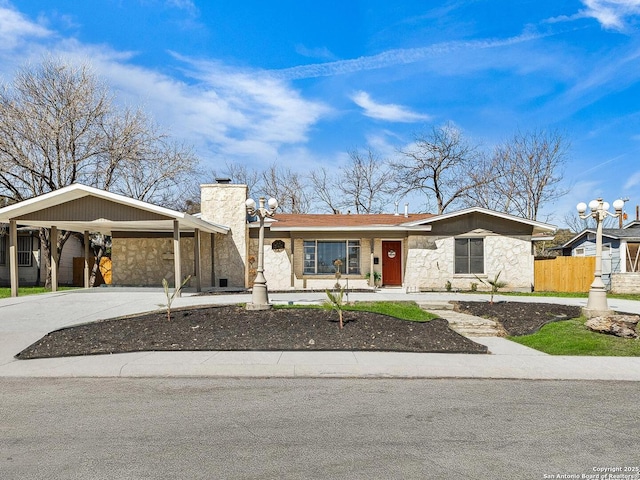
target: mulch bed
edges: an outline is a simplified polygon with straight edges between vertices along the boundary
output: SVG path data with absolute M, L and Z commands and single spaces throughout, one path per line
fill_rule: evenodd
M 387 351 L 452 353 L 487 353 L 487 348 L 468 339 L 449 329 L 447 320 L 437 319 L 427 322 L 411 322 L 375 313 L 346 311 L 344 329 L 340 330 L 337 323 L 337 313 L 319 309 L 274 309 L 266 311 L 248 311 L 236 305 L 174 310 L 170 322 L 165 311 L 137 316 L 106 320 L 66 328 L 52 332 L 15 356 L 22 359 L 144 351 L 255 350 L 308 350 Z
M 505 302 L 496 302 L 492 304 L 485 302 L 455 302 L 455 307 L 457 311 L 497 321 L 503 326 L 508 335 L 515 336 L 528 335 L 536 332 L 547 323 L 581 317 L 581 307 L 543 303 Z

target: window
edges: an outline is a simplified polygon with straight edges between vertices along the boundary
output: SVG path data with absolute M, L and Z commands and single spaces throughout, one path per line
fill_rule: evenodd
M 6 265 L 7 245 L 7 240 L 6 242 L 7 237 L 3 235 L 0 235 L 0 265 Z
M 579 248 L 575 248 L 574 252 L 574 256 L 585 256 L 585 248 L 583 247 L 577 247 Z
M 360 242 L 357 240 L 347 240 L 345 241 L 304 241 L 304 274 L 323 274 L 332 275 L 336 273 L 336 268 L 335 264 L 336 260 L 340 260 L 339 271 L 344 274 L 360 274 Z
M 18 266 L 32 266 L 32 236 L 17 236 L 18 256 Z M 8 246 L 8 236 L 2 235 L 0 238 L 0 265 L 7 266 Z
M 484 250 L 482 238 L 463 238 L 461 239 L 455 239 L 455 261 L 454 274 L 480 274 L 484 273 Z
M 28 267 L 32 265 L 32 239 L 31 235 L 27 236 L 18 236 L 17 240 L 18 254 L 18 266 L 24 266 Z

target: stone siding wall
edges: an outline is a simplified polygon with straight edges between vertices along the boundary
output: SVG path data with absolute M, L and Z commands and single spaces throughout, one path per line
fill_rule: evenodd
M 219 279 L 227 279 L 227 285 L 231 287 L 245 287 L 247 283 L 247 270 L 246 266 L 248 242 L 248 238 L 245 203 L 248 189 L 246 185 L 224 184 L 212 184 L 208 185 L 201 185 L 201 207 L 202 219 L 231 228 L 228 234 L 215 234 L 215 256 L 213 260 L 215 281 L 219 284 Z
M 278 239 L 271 238 L 265 239 L 264 256 L 264 273 L 267 284 L 269 290 L 283 290 L 292 289 L 291 243 L 290 239 L 284 238 Z M 254 261 L 249 263 L 249 280 L 251 284 L 255 276 L 255 269 L 257 268 L 258 248 L 258 238 L 250 239 L 249 252 L 249 258 Z M 272 249 L 272 245 L 275 240 L 280 240 L 284 242 L 285 246 L 285 250 L 276 251 Z
M 458 290 L 469 290 L 472 283 L 478 283 L 478 290 L 488 290 L 474 275 L 454 275 L 454 237 L 433 237 L 409 236 L 404 284 L 410 290 L 444 290 L 447 281 L 451 282 L 452 288 Z M 484 237 L 485 275 L 479 277 L 493 279 L 496 274 L 501 271 L 500 280 L 505 281 L 509 284 L 504 290 L 517 291 L 530 291 L 533 283 L 533 257 L 531 253 L 531 244 L 528 237 L 514 237 L 490 235 Z
M 611 277 L 611 287 L 612 293 L 631 293 L 635 294 L 640 293 L 640 273 L 613 273 Z
M 112 285 L 160 286 L 164 277 L 172 287 L 174 283 L 174 269 L 173 238 L 114 238 L 112 248 Z M 181 247 L 182 276 L 194 275 L 194 263 L 193 238 L 181 238 Z M 189 284 L 194 285 L 193 280 Z

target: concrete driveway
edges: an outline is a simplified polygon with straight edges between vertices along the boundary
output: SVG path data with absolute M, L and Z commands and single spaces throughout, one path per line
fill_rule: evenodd
M 0 376 L 15 377 L 165 377 L 169 376 L 296 377 L 389 377 L 412 378 L 498 378 L 623 380 L 640 381 L 640 357 L 580 357 L 550 356 L 521 346 L 502 338 L 486 337 L 472 339 L 488 346 L 492 355 L 478 355 L 378 352 L 233 352 L 150 352 L 29 360 L 16 360 L 13 356 L 52 330 L 71 325 L 160 309 L 167 301 L 162 289 L 136 288 L 99 288 L 87 290 L 77 290 L 5 299 L 0 300 Z M 350 293 L 349 301 L 380 300 L 413 300 L 422 302 L 449 300 L 487 300 L 489 296 L 446 293 L 405 294 L 402 290 L 389 289 L 370 293 Z M 201 296 L 186 293 L 174 301 L 173 308 L 196 305 L 240 303 L 250 301 L 250 294 L 224 294 Z M 273 303 L 316 303 L 326 298 L 322 292 L 273 293 L 269 296 Z M 574 299 L 539 297 L 501 297 L 497 300 L 558 303 L 585 306 L 587 299 Z M 640 301 L 610 300 L 610 306 L 617 310 L 640 314 Z

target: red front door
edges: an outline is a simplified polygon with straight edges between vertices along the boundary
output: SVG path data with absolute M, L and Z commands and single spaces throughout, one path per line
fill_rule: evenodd
M 402 286 L 402 243 L 399 241 L 382 241 L 382 281 L 384 286 Z

